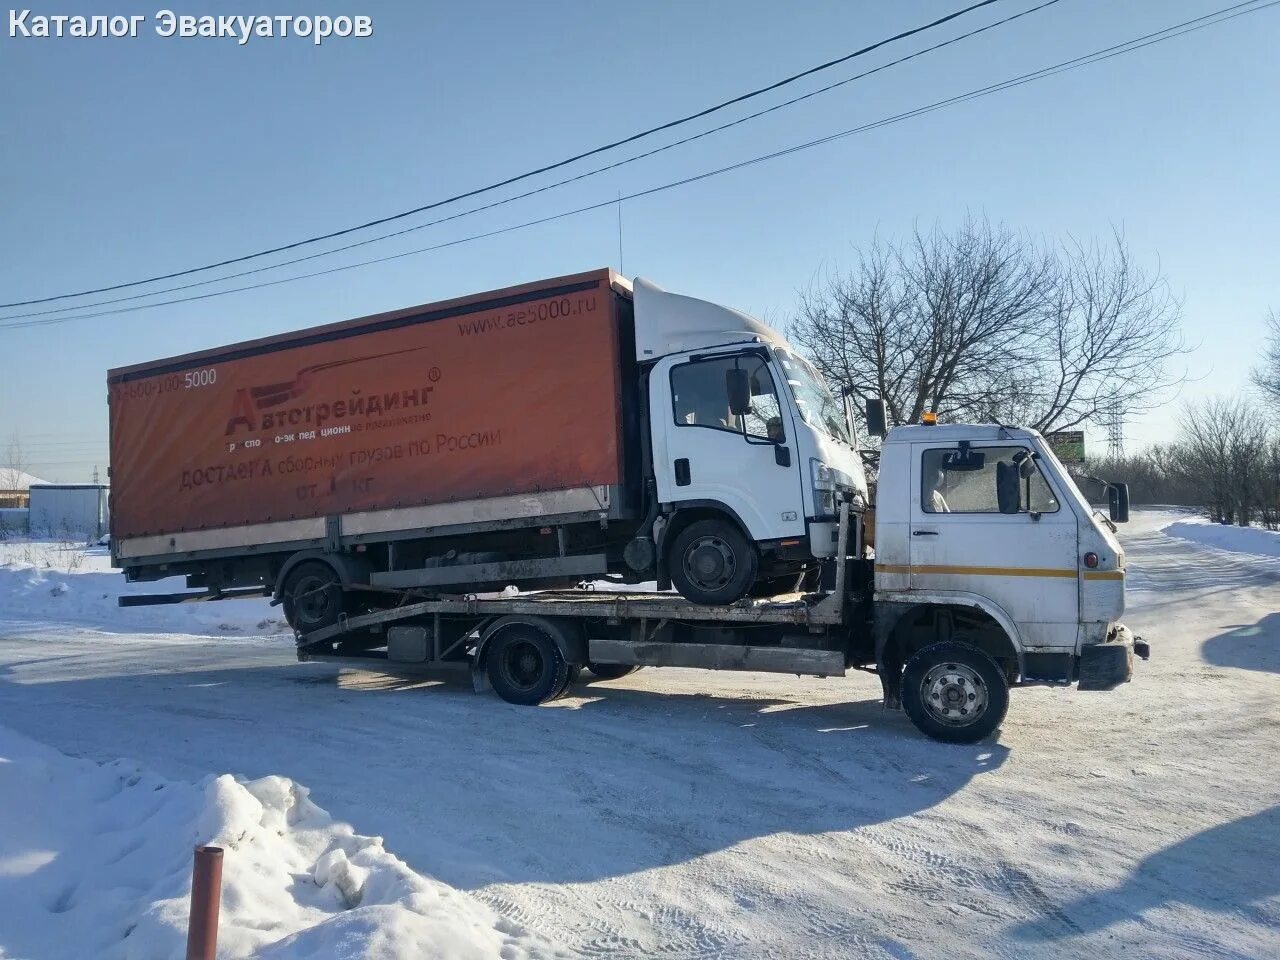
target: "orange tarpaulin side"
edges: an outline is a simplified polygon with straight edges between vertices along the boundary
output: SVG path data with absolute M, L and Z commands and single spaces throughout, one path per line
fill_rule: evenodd
M 109 373 L 113 536 L 117 538 L 213 528 L 620 482 L 621 446 L 618 306 L 609 271 L 600 271 L 204 352 Z

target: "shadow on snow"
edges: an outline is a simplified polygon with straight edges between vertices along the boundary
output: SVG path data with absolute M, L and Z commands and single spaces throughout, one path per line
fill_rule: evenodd
M 496 882 L 585 882 L 683 862 L 764 835 L 848 830 L 904 817 L 932 807 L 1005 760 L 1007 749 L 998 745 L 948 746 L 925 740 L 900 713 L 883 711 L 877 700 L 815 705 L 784 698 L 657 692 L 629 687 L 633 680 L 583 685 L 572 698 L 544 708 L 515 707 L 452 682 L 395 679 L 381 674 L 337 673 L 332 666 L 249 663 L 244 667 L 139 672 L 136 660 L 114 666 L 108 654 L 91 677 L 75 676 L 75 664 L 53 682 L 23 683 L 11 664 L 0 675 L 0 712 L 10 726 L 68 752 L 100 759 L 128 756 L 170 778 L 195 779 L 209 772 L 232 771 L 252 778 L 276 772 L 309 786 L 317 803 L 362 832 L 383 835 L 389 848 L 418 869 L 464 889 Z
M 1071 920 L 1071 926 L 1051 929 L 1031 920 L 1014 928 L 1015 936 L 1022 940 L 1042 942 L 1095 932 L 1125 921 L 1145 922 L 1148 911 L 1181 903 L 1206 911 L 1233 915 L 1265 929 L 1275 929 L 1280 920 L 1275 905 L 1264 902 L 1280 894 L 1280 872 L 1274 864 L 1280 835 L 1280 807 L 1274 807 L 1202 831 L 1161 850 L 1140 862 L 1121 886 L 1081 898 L 1060 908 Z M 1207 954 L 1227 957 L 1243 957 L 1215 942 L 1213 930 L 1205 929 L 1196 945 Z
M 1234 667 L 1265 672 L 1280 673 L 1280 613 L 1270 613 L 1254 624 L 1229 626 L 1225 631 L 1205 641 L 1201 648 L 1201 655 L 1206 662 L 1218 666 Z

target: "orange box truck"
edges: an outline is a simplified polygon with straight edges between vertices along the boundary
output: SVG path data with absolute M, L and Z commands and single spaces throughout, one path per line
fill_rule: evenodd
M 785 589 L 834 553 L 836 491 L 865 489 L 846 413 L 815 373 L 775 331 L 736 311 L 599 269 L 109 371 L 113 558 L 132 581 L 183 575 L 204 596 L 225 597 L 237 591 L 267 592 L 283 601 L 290 623 L 304 630 L 403 596 L 567 585 L 586 579 L 656 580 L 701 603 L 728 604 L 750 593 Z

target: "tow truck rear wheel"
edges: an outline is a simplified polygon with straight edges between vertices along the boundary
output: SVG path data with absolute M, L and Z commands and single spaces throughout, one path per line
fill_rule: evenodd
M 903 709 L 918 729 L 934 739 L 954 743 L 974 743 L 990 735 L 1002 722 L 1007 712 L 1009 700 L 1008 682 L 1004 672 L 994 659 L 978 648 L 962 642 L 944 641 L 926 646 L 911 656 L 903 671 L 901 693 Z
M 566 691 L 570 683 L 570 667 L 553 638 L 533 625 L 516 624 L 502 630 L 493 640 L 485 656 L 486 668 L 490 684 L 500 697 L 510 703 L 529 706 L 541 704 L 555 699 Z

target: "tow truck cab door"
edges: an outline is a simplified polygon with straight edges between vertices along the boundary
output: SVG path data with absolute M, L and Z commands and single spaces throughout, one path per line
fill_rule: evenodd
M 1068 501 L 1035 460 L 1029 476 L 1018 479 L 1017 513 L 1002 513 L 997 488 L 998 472 L 1017 471 L 1020 459 L 1034 453 L 1028 444 L 1018 439 L 962 445 L 955 442 L 912 443 L 912 485 L 910 513 L 910 590 L 926 592 L 965 592 L 985 597 L 1003 609 L 1016 624 L 1025 653 L 1075 651 L 1079 629 L 1079 578 L 1077 521 Z
M 723 504 L 736 514 L 755 541 L 805 536 L 806 528 L 795 433 L 789 402 L 767 356 L 753 349 L 711 354 L 680 355 L 659 360 L 650 376 L 650 413 L 655 475 L 660 502 L 669 503 L 700 501 Z M 750 413 L 733 414 L 728 386 L 730 370 L 750 387 Z

